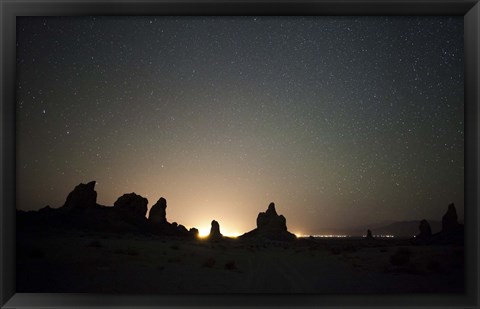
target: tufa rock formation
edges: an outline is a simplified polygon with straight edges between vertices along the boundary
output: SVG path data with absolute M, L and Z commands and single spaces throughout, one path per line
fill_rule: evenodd
M 189 230 L 189 234 L 194 237 L 197 238 L 199 237 L 199 230 L 196 228 L 192 228 Z
M 452 202 L 448 207 L 447 211 L 442 218 L 442 231 L 438 233 L 433 235 L 434 240 L 441 243 L 448 244 L 452 243 L 463 244 L 464 240 L 464 225 L 458 223 L 458 219 L 456 210 L 455 206 Z
M 94 189 L 96 182 L 92 181 L 86 184 L 81 183 L 75 187 L 73 191 L 71 191 L 67 197 L 66 201 L 62 207 L 62 208 L 67 209 L 78 209 L 95 207 L 96 205 L 97 193 Z
M 286 220 L 283 215 L 278 215 L 275 209 L 275 203 L 270 203 L 266 212 L 264 213 L 259 213 L 257 220 L 257 228 L 262 230 L 277 231 L 287 231 Z
M 155 223 L 166 224 L 167 222 L 166 217 L 166 213 L 167 203 L 165 198 L 161 197 L 157 202 L 156 204 L 151 207 L 149 214 L 149 219 L 150 221 Z
M 282 215 L 278 215 L 275 209 L 275 203 L 270 203 L 266 212 L 262 212 L 258 214 L 257 221 L 257 228 L 239 237 L 242 238 L 259 238 L 271 240 L 291 240 L 296 239 L 296 236 L 287 230 L 286 221 L 285 217 Z
M 185 226 L 180 224 L 177 228 L 180 233 L 184 234 L 188 234 L 188 231 L 186 227 Z
M 135 217 L 145 217 L 147 212 L 147 208 L 148 200 L 141 196 L 134 193 L 128 193 L 130 194 L 125 194 L 120 197 L 116 200 L 114 204 L 114 208 Z
M 367 234 L 366 238 L 369 239 L 374 239 L 374 238 L 370 229 L 367 230 Z
M 213 240 L 218 240 L 223 238 L 223 236 L 220 231 L 220 227 L 218 222 L 214 220 L 211 223 L 211 227 L 209 237 L 208 235 L 208 239 Z
M 420 233 L 415 237 L 421 239 L 426 239 L 431 238 L 432 234 L 431 228 L 430 225 L 427 220 L 424 219 L 420 221 L 420 223 L 419 227 Z
M 421 244 L 464 244 L 464 225 L 459 223 L 455 205 L 451 203 L 442 218 L 442 229 L 440 232 L 433 234 L 431 230 L 430 225 L 426 220 L 422 220 L 419 225 L 420 233 L 414 237 L 416 241 Z
M 104 206 L 96 203 L 97 193 L 94 189 L 96 182 L 92 181 L 86 184 L 80 183 L 69 193 L 65 203 L 62 207 L 58 208 L 45 207 L 37 211 L 25 212 L 17 211 L 17 226 L 24 230 L 41 229 L 45 227 L 69 230 L 78 230 L 96 232 L 121 233 L 183 237 L 195 237 L 198 230 L 189 231 L 181 224 L 167 222 L 165 213 L 166 201 L 163 197 L 152 207 L 149 219 L 146 218 L 148 199 L 134 193 L 125 194 L 118 198 L 113 206 Z
M 442 218 L 442 232 L 445 233 L 449 233 L 454 232 L 458 229 L 459 225 L 458 220 L 456 209 L 454 203 L 450 203 L 452 204 L 448 205 L 448 209 L 444 216 Z

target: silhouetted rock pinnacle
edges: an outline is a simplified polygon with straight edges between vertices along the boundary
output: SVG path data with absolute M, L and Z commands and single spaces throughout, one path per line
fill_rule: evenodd
M 420 221 L 420 223 L 419 228 L 420 232 L 416 237 L 416 238 L 423 239 L 427 239 L 432 237 L 432 233 L 430 225 L 427 220 L 424 219 Z
M 275 207 L 275 203 L 270 203 L 266 212 L 260 212 L 257 218 L 257 228 L 261 230 L 272 231 L 287 231 L 286 220 L 283 215 L 278 216 Z
M 96 182 L 92 181 L 84 185 L 83 183 L 76 186 L 73 191 L 71 191 L 67 197 L 66 201 L 62 207 L 65 209 L 75 209 L 91 207 L 95 207 L 96 205 L 97 192 L 94 189 Z
M 149 219 L 151 222 L 163 224 L 167 223 L 166 217 L 166 213 L 167 203 L 165 198 L 161 197 L 157 202 L 156 204 L 151 207 L 149 214 Z
M 463 244 L 464 240 L 464 225 L 459 223 L 455 206 L 452 202 L 448 207 L 447 212 L 443 215 L 442 220 L 442 229 L 439 233 L 432 234 L 429 223 L 425 220 L 421 220 L 419 228 L 421 233 L 414 238 L 421 243 L 432 244 Z
M 122 211 L 132 216 L 137 217 L 145 217 L 147 212 L 147 208 L 148 200 L 141 196 L 134 193 L 128 193 L 130 194 L 125 194 L 120 197 L 116 200 L 114 204 L 114 208 Z
M 251 237 L 255 237 L 273 240 L 291 240 L 296 238 L 296 236 L 287 230 L 286 221 L 285 216 L 277 214 L 274 203 L 270 203 L 266 212 L 262 212 L 258 214 L 257 221 L 257 228 L 241 236 L 247 238 Z
M 457 229 L 459 224 L 456 209 L 454 203 L 450 203 L 452 204 L 448 205 L 448 209 L 444 216 L 442 218 L 442 232 L 447 233 L 458 230 Z
M 209 239 L 216 240 L 223 238 L 223 236 L 220 231 L 220 227 L 218 222 L 214 220 L 211 223 L 211 227 L 209 236 L 208 237 Z
M 367 234 L 366 238 L 369 239 L 374 239 L 374 238 L 370 229 L 367 230 Z
M 196 228 L 190 228 L 189 233 L 192 236 L 196 238 L 200 237 L 199 236 L 199 230 Z

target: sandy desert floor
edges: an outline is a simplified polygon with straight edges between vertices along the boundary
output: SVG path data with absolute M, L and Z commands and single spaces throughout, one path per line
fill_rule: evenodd
M 179 293 L 314 293 L 318 294 L 387 293 L 461 293 L 464 289 L 464 255 L 463 246 L 413 245 L 407 240 L 389 239 L 378 239 L 371 241 L 364 239 L 300 239 L 291 243 L 273 242 L 265 243 L 245 242 L 234 239 L 212 242 L 205 240 L 190 240 L 159 237 L 71 232 L 51 232 L 22 234 L 17 235 L 17 292 L 62 292 L 166 294 Z

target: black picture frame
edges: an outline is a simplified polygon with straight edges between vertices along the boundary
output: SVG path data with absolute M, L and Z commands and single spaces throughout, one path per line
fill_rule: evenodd
M 0 0 L 1 35 L 0 44 L 2 69 L 1 88 L 0 168 L 2 175 L 0 182 L 1 207 L 0 212 L 1 223 L 0 236 L 1 241 L 0 270 L 0 304 L 2 308 L 33 307 L 51 308 L 70 307 L 114 308 L 119 307 L 226 307 L 339 307 L 343 308 L 360 306 L 401 307 L 441 307 L 479 308 L 479 270 L 478 266 L 479 248 L 478 204 L 479 178 L 479 104 L 480 22 L 480 4 L 475 0 L 458 1 L 426 0 L 414 1 L 410 0 L 376 1 L 350 0 L 311 0 L 307 1 L 281 0 L 262 1 L 238 0 L 168 0 L 80 1 L 60 0 L 16 1 Z M 27 294 L 15 293 L 15 126 L 15 112 L 16 16 L 72 16 L 76 15 L 459 15 L 464 16 L 465 42 L 465 205 L 466 294 L 461 295 L 348 295 L 192 295 L 103 295 L 81 294 Z

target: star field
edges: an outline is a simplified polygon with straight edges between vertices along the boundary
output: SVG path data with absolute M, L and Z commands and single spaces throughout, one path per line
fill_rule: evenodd
M 255 216 L 273 201 L 293 232 L 314 233 L 322 227 L 343 227 L 387 220 L 440 219 L 449 202 L 455 202 L 459 216 L 463 217 L 464 158 L 463 18 L 457 17 L 145 17 L 27 17 L 17 19 L 17 208 L 25 210 L 61 206 L 69 192 L 79 183 L 96 179 L 99 204 L 110 205 L 123 193 L 135 192 L 148 198 L 150 207 L 162 196 L 168 200 L 167 219 L 191 227 L 204 228 L 215 218 L 226 233 L 243 233 L 255 227 Z

